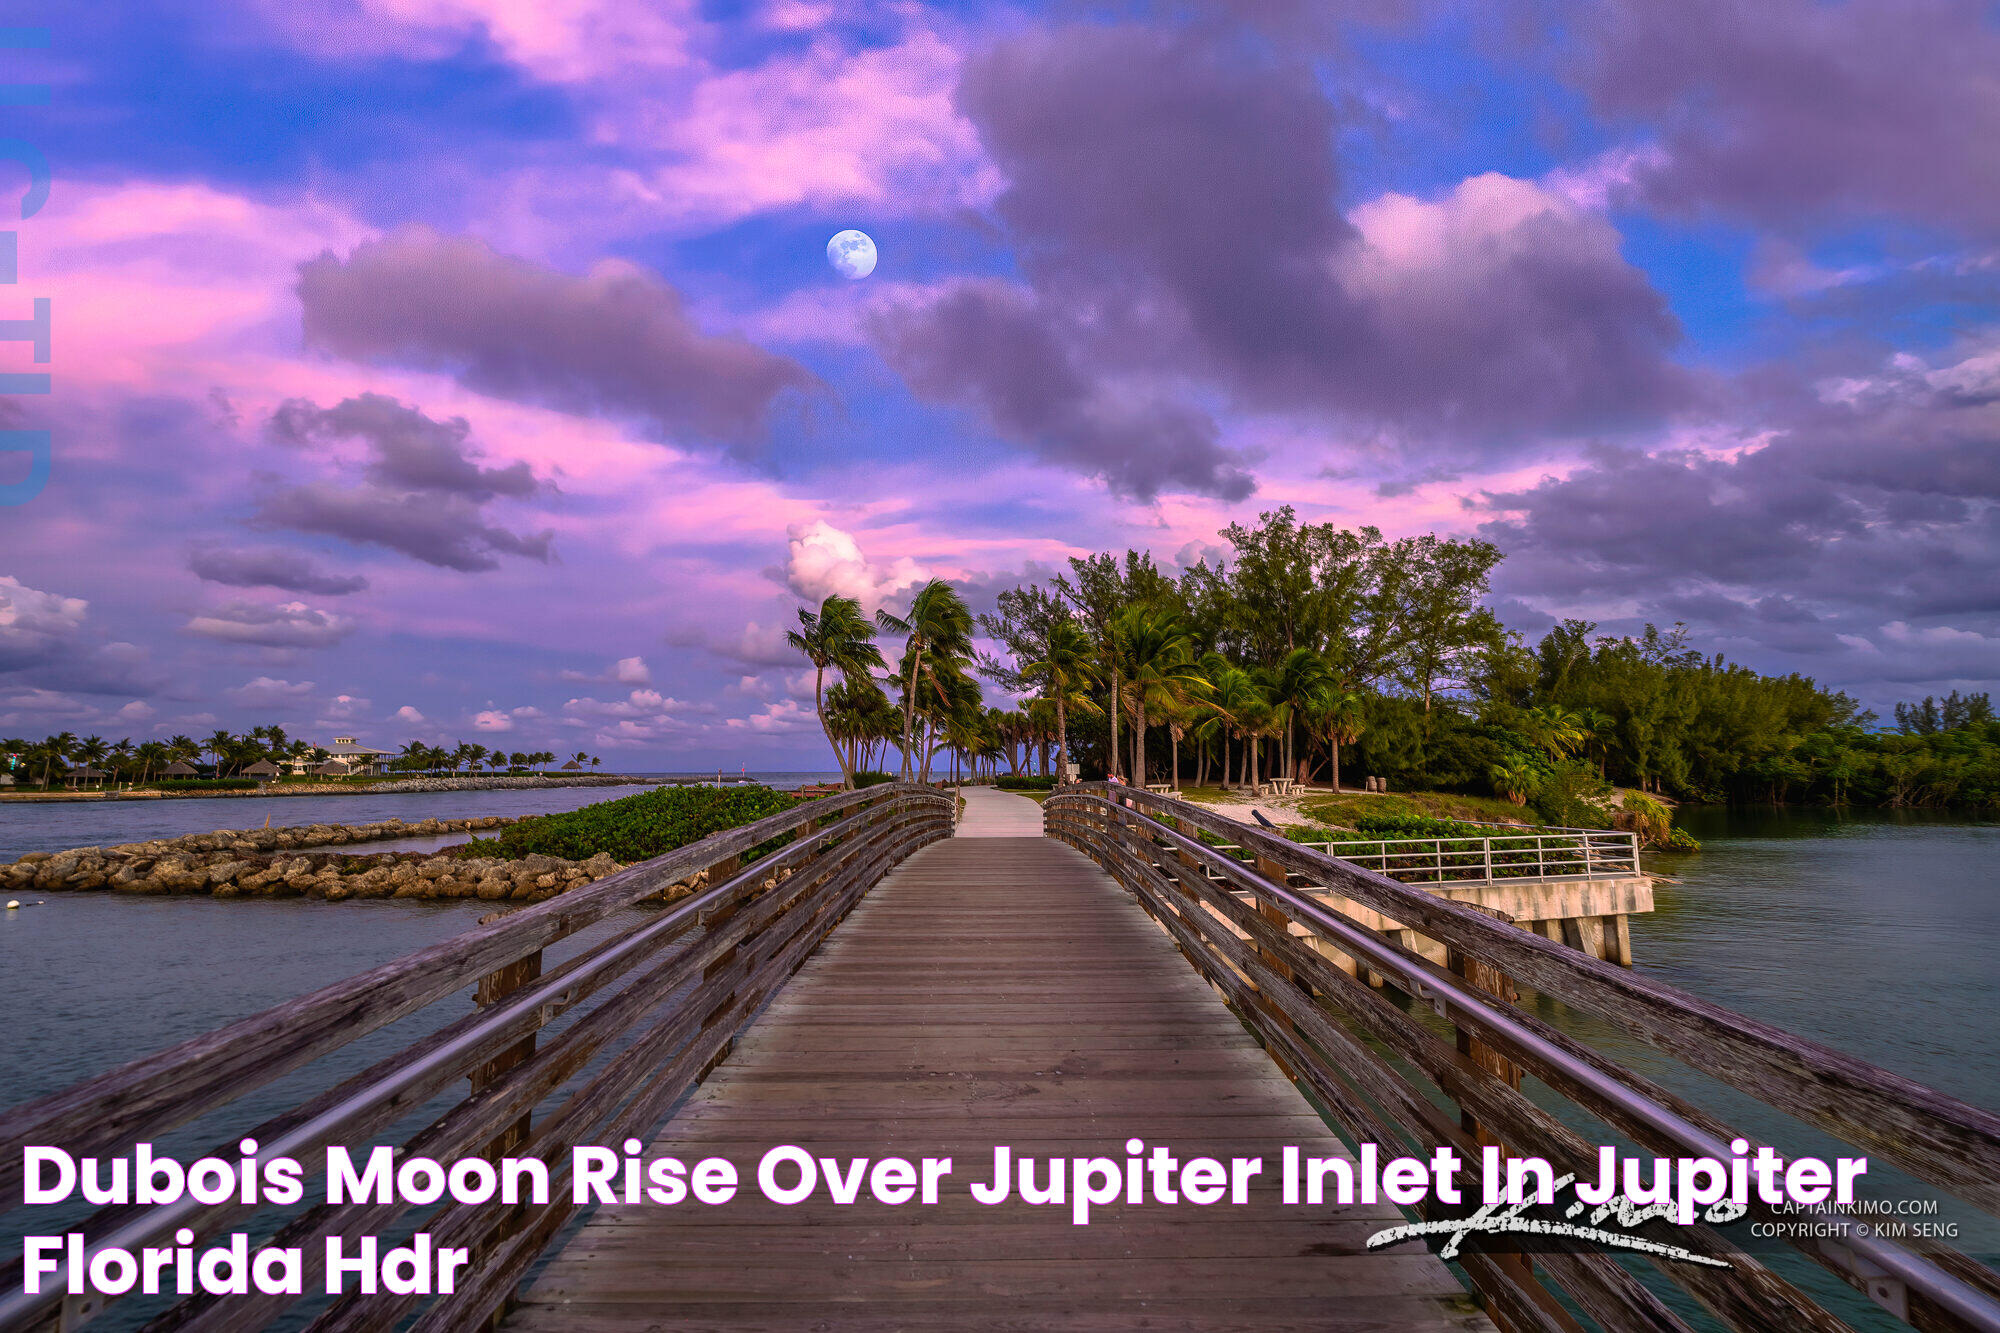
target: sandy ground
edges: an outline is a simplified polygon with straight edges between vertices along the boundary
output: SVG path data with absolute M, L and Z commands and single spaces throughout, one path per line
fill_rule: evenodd
M 1332 788 L 1308 788 L 1285 797 L 1260 797 L 1250 801 L 1198 802 L 1228 818 L 1242 822 L 1255 824 L 1252 810 L 1261 810 L 1267 819 L 1278 825 L 1312 823 L 1300 810 L 1301 801 L 1333 795 Z M 1374 795 L 1350 790 L 1342 793 L 1346 795 Z

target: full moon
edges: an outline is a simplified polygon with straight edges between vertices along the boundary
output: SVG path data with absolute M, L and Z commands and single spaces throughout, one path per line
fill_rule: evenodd
M 852 228 L 835 234 L 827 244 L 827 256 L 832 267 L 845 278 L 856 280 L 869 276 L 876 267 L 878 255 L 875 243 L 866 233 Z

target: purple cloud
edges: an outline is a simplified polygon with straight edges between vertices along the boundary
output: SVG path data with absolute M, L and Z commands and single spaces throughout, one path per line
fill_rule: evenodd
M 2000 232 L 2000 89 L 2000 34 L 1990 5 L 1977 0 L 1781 0 L 1749 6 L 1726 0 L 1619 0 L 1578 8 L 1581 39 L 1577 62 L 1583 85 L 1601 112 L 1647 126 L 1665 148 L 1637 176 L 1646 202 L 1680 214 L 1715 207 L 1780 227 L 1884 216 L 1945 225 L 1988 239 Z
M 1477 176 L 1437 200 L 1389 194 L 1342 214 L 1333 145 L 1337 124 L 1332 101 L 1305 63 L 1261 55 L 1215 32 L 1114 27 L 1044 31 L 1012 39 L 967 62 L 958 101 L 1008 182 L 996 205 L 1031 292 L 975 281 L 875 320 L 876 344 L 919 395 L 981 406 L 999 431 L 1144 499 L 1164 488 L 1240 500 L 1253 486 L 1194 397 L 1220 394 L 1248 411 L 1305 412 L 1336 426 L 1384 427 L 1465 450 L 1655 421 L 1688 399 L 1688 379 L 1667 357 L 1681 334 L 1661 295 L 1621 256 L 1619 234 L 1601 218 L 1527 181 Z M 1185 403 L 1154 388 L 1163 378 L 1179 386 Z
M 321 570 L 309 557 L 297 552 L 274 548 L 245 549 L 206 545 L 195 548 L 188 557 L 188 568 L 204 581 L 242 588 L 269 587 L 292 592 L 326 595 L 344 595 L 366 589 L 369 580 L 359 575 L 339 575 Z
M 738 338 L 706 335 L 686 315 L 679 292 L 655 275 L 627 262 L 606 259 L 581 278 L 498 253 L 481 241 L 417 227 L 357 247 L 345 261 L 328 252 L 300 267 L 298 286 L 307 345 L 359 360 L 403 364 L 449 373 L 475 391 L 579 414 L 632 418 L 676 442 L 718 442 L 743 450 L 755 445 L 778 396 L 816 383 L 801 366 Z
M 339 439 L 361 439 L 371 452 L 361 487 L 348 487 L 322 482 L 286 487 L 264 496 L 251 520 L 252 527 L 288 529 L 384 547 L 439 567 L 474 573 L 498 568 L 500 555 L 515 555 L 546 562 L 552 558 L 552 533 L 520 534 L 488 522 L 484 506 L 499 498 L 527 498 L 544 489 L 525 462 L 499 468 L 481 468 L 469 443 L 470 426 L 462 417 L 440 422 L 393 399 L 365 393 L 325 410 L 302 398 L 284 401 L 266 424 L 267 437 L 289 444 L 320 445 Z

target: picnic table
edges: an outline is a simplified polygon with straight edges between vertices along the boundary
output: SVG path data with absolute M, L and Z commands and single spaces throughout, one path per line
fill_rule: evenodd
M 1298 788 L 1297 780 L 1290 778 L 1273 778 L 1258 784 L 1257 793 L 1261 795 L 1284 796 L 1293 794 Z

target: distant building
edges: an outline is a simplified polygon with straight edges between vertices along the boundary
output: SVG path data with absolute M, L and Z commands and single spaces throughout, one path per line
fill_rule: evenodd
M 334 737 L 333 743 L 325 748 L 330 758 L 328 762 L 337 762 L 345 766 L 345 772 L 356 774 L 371 774 L 383 771 L 387 760 L 392 757 L 392 752 L 362 746 L 351 736 Z M 316 761 L 308 757 L 287 760 L 287 769 L 291 774 L 298 775 L 314 771 Z

